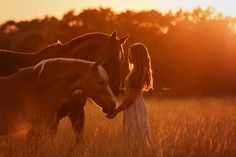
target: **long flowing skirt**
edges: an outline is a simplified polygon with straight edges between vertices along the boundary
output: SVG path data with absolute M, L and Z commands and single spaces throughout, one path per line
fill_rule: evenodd
M 128 108 L 124 110 L 124 117 L 123 121 L 124 125 L 124 135 L 126 146 L 131 146 L 131 144 L 134 149 L 139 149 L 140 151 L 140 148 L 144 150 L 145 151 L 147 151 L 151 149 L 151 139 L 150 135 L 149 128 L 148 116 L 143 97 L 141 94 L 137 97 L 137 99 L 134 105 L 132 105 Z

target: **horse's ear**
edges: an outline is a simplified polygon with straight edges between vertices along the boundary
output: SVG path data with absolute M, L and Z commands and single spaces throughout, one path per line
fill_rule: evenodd
M 121 45 L 125 43 L 129 37 L 129 34 L 127 34 L 127 35 L 123 37 L 120 39 L 119 40 L 119 41 Z
M 115 32 L 114 30 L 110 36 L 110 40 L 113 40 L 117 38 L 117 30 L 115 30 Z

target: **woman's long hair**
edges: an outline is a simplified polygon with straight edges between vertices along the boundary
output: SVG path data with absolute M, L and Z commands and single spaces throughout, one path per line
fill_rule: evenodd
M 140 43 L 134 43 L 129 49 L 129 54 L 132 59 L 132 62 L 134 65 L 133 69 L 130 75 L 129 84 L 130 87 L 132 88 L 139 89 L 143 91 L 148 91 L 151 89 L 153 89 L 153 82 L 151 64 L 151 60 L 148 51 L 147 47 L 144 44 Z

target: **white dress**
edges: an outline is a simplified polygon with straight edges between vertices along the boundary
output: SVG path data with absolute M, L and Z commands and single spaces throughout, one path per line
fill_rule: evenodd
M 142 95 L 142 91 L 137 92 L 137 91 L 134 92 L 130 90 L 135 90 L 128 86 L 128 76 L 125 81 L 125 94 L 126 99 L 129 95 L 130 97 L 130 93 L 135 93 L 135 103 L 130 106 L 126 109 L 125 109 L 123 115 L 124 113 L 123 121 L 125 137 L 125 141 L 138 144 L 145 148 L 150 147 L 150 136 L 149 127 L 148 116 L 144 101 L 144 99 Z

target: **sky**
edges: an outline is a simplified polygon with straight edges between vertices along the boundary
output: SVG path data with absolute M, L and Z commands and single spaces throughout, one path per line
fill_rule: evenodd
M 236 0 L 0 0 L 0 22 L 3 22 L 7 20 L 17 20 L 15 21 L 31 19 L 37 17 L 43 17 L 46 15 L 57 16 L 55 17 L 61 18 L 63 14 L 72 9 L 78 12 L 84 9 L 89 8 L 100 7 L 98 6 L 105 7 L 109 7 L 118 12 L 123 11 L 128 9 L 139 10 L 143 10 L 156 9 L 164 13 L 168 12 L 171 9 L 175 11 L 182 7 L 185 10 L 190 10 L 197 6 L 202 6 L 200 7 L 206 8 L 210 6 L 222 12 L 226 15 L 232 16 L 236 16 Z

